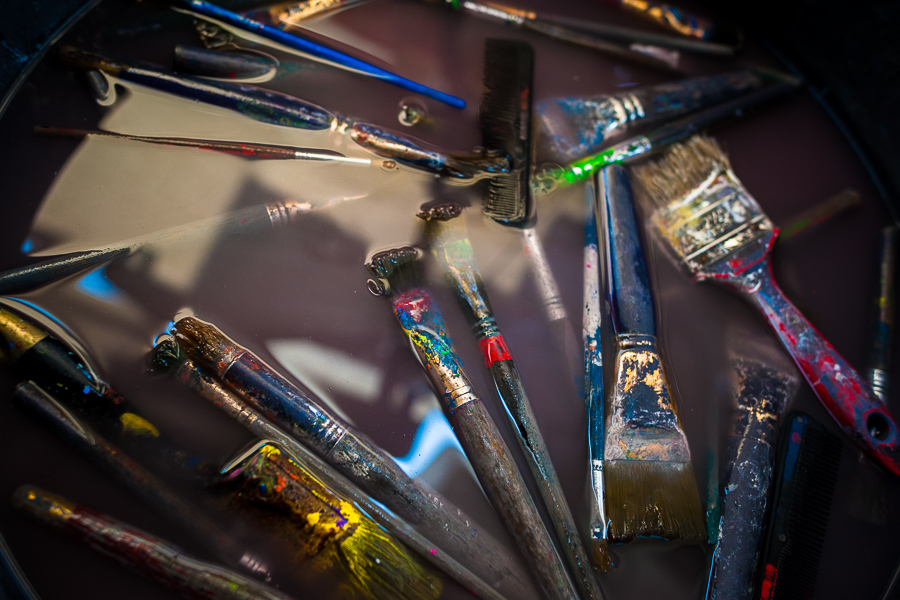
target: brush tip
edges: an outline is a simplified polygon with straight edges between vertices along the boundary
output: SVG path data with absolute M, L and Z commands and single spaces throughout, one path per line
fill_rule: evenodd
M 166 334 L 161 336 L 156 340 L 151 355 L 151 368 L 158 373 L 168 373 L 173 371 L 184 359 L 181 348 L 173 336 Z
M 614 565 L 610 554 L 608 541 L 605 539 L 592 538 L 590 542 L 590 555 L 591 563 L 595 570 L 601 573 L 605 573 L 613 569 Z
M 421 252 L 416 248 L 411 246 L 405 246 L 375 253 L 365 265 L 375 279 L 377 291 L 381 294 L 386 295 L 401 293 L 414 286 L 418 279 L 418 260 Z
M 723 172 L 731 169 L 728 158 L 715 139 L 701 134 L 693 136 L 686 141 L 672 146 L 657 160 L 633 168 L 631 173 L 646 193 L 643 197 L 659 208 L 680 199 L 715 172 Z
M 443 203 L 427 206 L 423 205 L 419 213 L 416 216 L 428 222 L 435 221 L 439 221 L 443 222 L 452 220 L 462 214 L 464 208 L 460 203 L 454 202 L 443 202 Z
M 177 320 L 172 328 L 174 338 L 189 357 L 207 366 L 214 366 L 220 374 L 231 366 L 231 361 L 243 350 L 216 327 L 192 316 L 188 316 Z

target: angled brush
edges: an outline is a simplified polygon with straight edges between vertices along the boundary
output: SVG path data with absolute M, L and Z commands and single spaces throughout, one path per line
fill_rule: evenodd
M 510 417 L 517 440 L 529 465 L 534 480 L 550 515 L 550 519 L 569 566 L 576 578 L 581 581 L 582 594 L 587 598 L 598 598 L 600 593 L 590 568 L 590 563 L 531 407 L 521 377 L 494 316 L 465 227 L 462 205 L 454 203 L 444 203 L 424 210 L 417 215 L 426 221 L 426 237 L 481 347 L 484 358 L 495 384 L 506 413 Z M 597 562 L 602 571 L 609 567 L 609 557 Z
M 726 156 L 712 138 L 698 136 L 685 143 L 675 146 L 655 164 L 647 164 L 636 169 L 636 177 L 647 192 L 651 224 L 677 258 L 693 275 L 695 280 L 717 281 L 740 293 L 761 311 L 782 344 L 792 357 L 823 405 L 853 442 L 874 460 L 894 474 L 900 475 L 900 436 L 896 422 L 865 381 L 815 329 L 784 295 L 774 280 L 769 261 L 771 249 L 779 232 L 734 173 Z
M 636 537 L 682 538 L 693 541 L 706 540 L 706 530 L 687 439 L 683 431 L 657 345 L 655 310 L 632 201 L 631 186 L 624 168 L 613 166 L 604 169 L 599 176 L 598 202 L 603 216 L 608 268 L 608 289 L 613 327 L 618 347 L 615 370 L 615 383 L 610 395 L 607 410 L 604 459 L 610 539 L 621 542 Z

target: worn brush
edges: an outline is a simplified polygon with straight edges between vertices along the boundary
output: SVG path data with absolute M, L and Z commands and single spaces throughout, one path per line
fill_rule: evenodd
M 680 261 L 698 280 L 715 280 L 742 294 L 761 311 L 785 348 L 790 354 L 824 406 L 854 443 L 878 463 L 896 475 L 900 475 L 900 437 L 896 422 L 865 381 L 815 329 L 784 295 L 772 276 L 769 257 L 779 232 L 734 173 L 726 156 L 712 138 L 698 136 L 685 143 L 674 146 L 657 162 L 636 168 L 636 176 L 647 193 L 651 224 Z
M 289 596 L 267 585 L 220 566 L 191 557 L 170 543 L 99 512 L 33 486 L 22 486 L 15 492 L 12 503 L 19 511 L 62 530 L 115 561 L 163 585 L 183 597 L 201 600 L 289 600 Z
M 264 440 L 256 442 L 222 468 L 222 477 L 212 484 L 213 489 L 230 492 L 229 505 L 251 513 L 261 526 L 274 532 L 287 541 L 295 556 L 307 560 L 318 569 L 337 569 L 349 580 L 360 595 L 375 600 L 393 600 L 399 598 L 414 600 L 436 599 L 442 590 L 439 578 L 431 572 L 406 548 L 349 499 L 339 495 L 274 442 Z
M 825 427 L 803 413 L 788 415 L 781 439 L 776 470 L 777 478 L 766 528 L 766 538 L 754 597 L 760 600 L 793 600 L 813 598 L 823 541 L 826 535 L 831 507 L 842 456 L 841 440 L 827 431 Z
M 506 413 L 510 417 L 518 442 L 529 465 L 531 473 L 549 513 L 552 524 L 569 566 L 576 578 L 581 580 L 582 594 L 587 598 L 598 598 L 600 593 L 590 567 L 590 561 L 581 541 L 574 519 L 567 503 L 528 398 L 518 369 L 508 349 L 492 310 L 465 226 L 462 206 L 452 202 L 433 206 L 419 213 L 419 217 L 426 221 L 426 237 L 481 347 L 484 358 L 495 384 Z M 604 570 L 610 565 L 608 559 L 599 561 L 598 566 Z
M 169 374 L 244 426 L 259 438 L 272 441 L 301 468 L 340 496 L 352 502 L 406 546 L 417 553 L 419 557 L 450 576 L 466 589 L 486 600 L 502 600 L 502 595 L 418 532 L 401 518 L 386 510 L 355 485 L 237 396 L 231 392 L 206 369 L 198 366 L 185 356 L 172 336 L 163 335 L 156 341 L 151 360 L 154 371 Z
M 604 572 L 613 566 L 608 549 L 606 494 L 603 470 L 605 434 L 605 409 L 603 375 L 600 267 L 597 222 L 596 188 L 592 181 L 585 186 L 585 235 L 583 265 L 583 328 L 585 383 L 584 393 L 587 415 L 590 480 L 589 529 L 592 559 L 595 566 Z
M 735 407 L 733 420 L 734 426 L 725 463 L 725 473 L 720 486 L 725 491 L 718 539 L 716 545 L 707 596 L 709 600 L 751 600 L 763 535 L 769 495 L 774 470 L 775 448 L 783 411 L 796 390 L 799 382 L 794 375 L 783 372 L 775 365 L 752 356 L 736 356 L 731 360 L 734 370 Z
M 716 42 L 737 48 L 743 44 L 743 33 L 738 29 L 703 17 L 669 4 L 650 0 L 605 0 L 605 2 L 619 7 L 625 11 L 650 21 L 665 29 L 672 31 L 688 38 Z
M 693 541 L 705 540 L 707 536 L 688 443 L 680 422 L 657 345 L 654 304 L 634 210 L 630 182 L 623 167 L 614 166 L 603 169 L 599 177 L 598 203 L 603 216 L 608 268 L 608 289 L 612 322 L 618 348 L 615 371 L 615 383 L 608 402 L 605 440 L 604 469 L 609 517 L 609 539 L 620 542 L 639 537 L 681 538 Z
M 483 82 L 484 93 L 480 110 L 482 145 L 487 155 L 503 155 L 509 157 L 509 170 L 489 177 L 483 201 L 482 214 L 500 224 L 513 228 L 521 234 L 526 254 L 560 353 L 563 357 L 572 379 L 580 391 L 583 371 L 580 345 L 562 301 L 558 285 L 548 263 L 541 241 L 535 230 L 535 204 L 530 185 L 532 166 L 532 98 L 534 53 L 530 45 L 512 40 L 488 39 L 485 45 Z
M 422 482 L 407 475 L 389 454 L 356 429 L 335 415 L 311 392 L 286 379 L 245 348 L 238 345 L 217 328 L 194 317 L 186 317 L 177 321 L 172 328 L 175 339 L 190 359 L 207 369 L 229 389 L 342 474 L 388 508 L 417 528 L 439 548 L 451 555 L 508 597 L 532 599 L 536 594 L 528 581 L 528 576 L 515 559 L 498 542 L 458 508 Z
M 444 411 L 484 490 L 508 531 L 515 540 L 537 583 L 547 597 L 554 599 L 573 598 L 577 596 L 564 566 L 553 545 L 548 532 L 517 468 L 507 446 L 464 370 L 429 291 L 421 285 L 418 272 L 419 251 L 411 247 L 402 247 L 375 254 L 366 265 L 373 277 L 370 287 L 385 296 L 443 405 Z

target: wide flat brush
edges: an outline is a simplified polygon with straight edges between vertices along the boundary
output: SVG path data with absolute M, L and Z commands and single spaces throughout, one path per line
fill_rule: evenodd
M 796 378 L 757 358 L 740 356 L 733 358 L 735 397 L 734 425 L 725 462 L 725 473 L 719 485 L 724 490 L 720 529 L 714 556 L 707 598 L 711 600 L 751 600 L 762 542 L 770 488 L 773 478 L 776 444 L 783 411 L 796 390 L 798 383 Z
M 761 557 L 758 581 L 754 597 L 760 600 L 807 600 L 813 598 L 823 543 L 828 529 L 829 516 L 842 456 L 841 440 L 827 431 L 825 427 L 803 413 L 789 414 L 781 437 L 776 474 L 777 478 L 766 528 L 766 542 Z
M 269 440 L 276 445 L 304 470 L 341 496 L 355 503 L 364 512 L 406 546 L 417 553 L 420 558 L 446 573 L 466 589 L 486 600 L 503 600 L 498 592 L 457 561 L 436 546 L 407 523 L 374 501 L 365 493 L 305 447 L 263 416 L 243 400 L 231 392 L 207 370 L 195 364 L 183 354 L 177 343 L 169 336 L 160 336 L 152 353 L 151 363 L 155 371 L 169 374 L 241 424 L 261 439 Z
M 598 178 L 598 201 L 606 242 L 610 311 L 617 344 L 615 383 L 608 400 L 604 459 L 610 539 L 620 542 L 639 537 L 682 538 L 693 541 L 705 540 L 707 536 L 688 443 L 680 422 L 657 345 L 655 310 L 633 204 L 630 181 L 623 167 L 613 166 L 604 169 Z
M 596 188 L 592 182 L 585 185 L 585 234 L 583 268 L 583 329 L 585 380 L 584 398 L 586 403 L 589 464 L 590 469 L 589 484 L 589 529 L 592 559 L 597 567 L 604 571 L 613 566 L 608 552 L 607 505 L 604 476 L 605 410 L 601 326 L 602 328 L 601 305 L 600 263 L 598 242 Z
M 464 370 L 429 291 L 421 285 L 418 272 L 419 251 L 411 247 L 403 247 L 374 254 L 366 265 L 375 279 L 369 289 L 376 289 L 389 300 L 392 309 L 416 356 L 426 372 L 437 395 L 441 400 L 445 414 L 485 492 L 530 568 L 534 579 L 547 597 L 554 599 L 575 598 L 577 594 L 506 444 Z
M 509 168 L 507 172 L 496 173 L 489 178 L 483 198 L 482 214 L 496 222 L 520 233 L 528 261 L 556 342 L 576 389 L 580 390 L 583 370 L 580 344 L 562 301 L 558 285 L 550 267 L 541 240 L 534 228 L 536 208 L 529 181 L 532 173 L 532 108 L 534 53 L 530 45 L 512 40 L 488 39 L 485 44 L 483 84 L 484 91 L 480 112 L 483 146 L 488 155 L 498 154 L 509 157 Z
M 13 506 L 23 513 L 62 530 L 83 542 L 94 550 L 135 571 L 165 586 L 183 597 L 202 600 L 290 600 L 289 596 L 267 585 L 214 564 L 191 557 L 170 543 L 99 512 L 33 486 L 23 486 L 16 491 L 12 499 Z
M 585 598 L 598 598 L 600 593 L 590 567 L 590 561 L 581 541 L 574 519 L 567 503 L 525 390 L 522 379 L 495 318 L 466 230 L 462 206 L 455 203 L 444 203 L 421 211 L 418 216 L 426 221 L 426 237 L 481 347 L 484 358 L 524 455 L 545 505 L 550 515 L 550 519 L 569 566 L 576 578 L 581 580 L 580 588 Z M 600 554 L 597 567 L 605 572 L 610 566 L 609 558 Z
M 194 317 L 184 317 L 174 324 L 172 333 L 185 353 L 197 364 L 206 368 L 232 391 L 378 501 L 417 528 L 427 537 L 505 595 L 517 598 L 534 598 L 535 593 L 528 583 L 528 576 L 500 544 L 477 526 L 476 522 L 425 484 L 408 476 L 387 453 L 364 435 L 335 415 L 311 392 L 287 380 L 246 349 L 235 343 L 217 328 Z
M 900 437 L 896 422 L 865 381 L 815 329 L 784 295 L 772 276 L 769 257 L 779 232 L 733 172 L 726 156 L 712 138 L 698 136 L 683 144 L 677 145 L 656 163 L 637 167 L 635 175 L 647 192 L 651 224 L 679 260 L 698 281 L 717 281 L 740 293 L 759 309 L 826 409 L 855 444 L 892 473 L 900 476 Z

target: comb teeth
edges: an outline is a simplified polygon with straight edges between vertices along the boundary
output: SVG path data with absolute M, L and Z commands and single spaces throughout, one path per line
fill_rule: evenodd
M 484 63 L 484 92 L 481 110 L 482 143 L 486 154 L 507 155 L 510 159 L 510 172 L 492 177 L 489 181 L 483 207 L 483 214 L 503 224 L 521 226 L 529 225 L 533 215 L 533 205 L 529 184 L 531 169 L 531 103 L 534 55 L 531 46 L 525 43 L 511 40 L 490 39 L 486 41 Z

